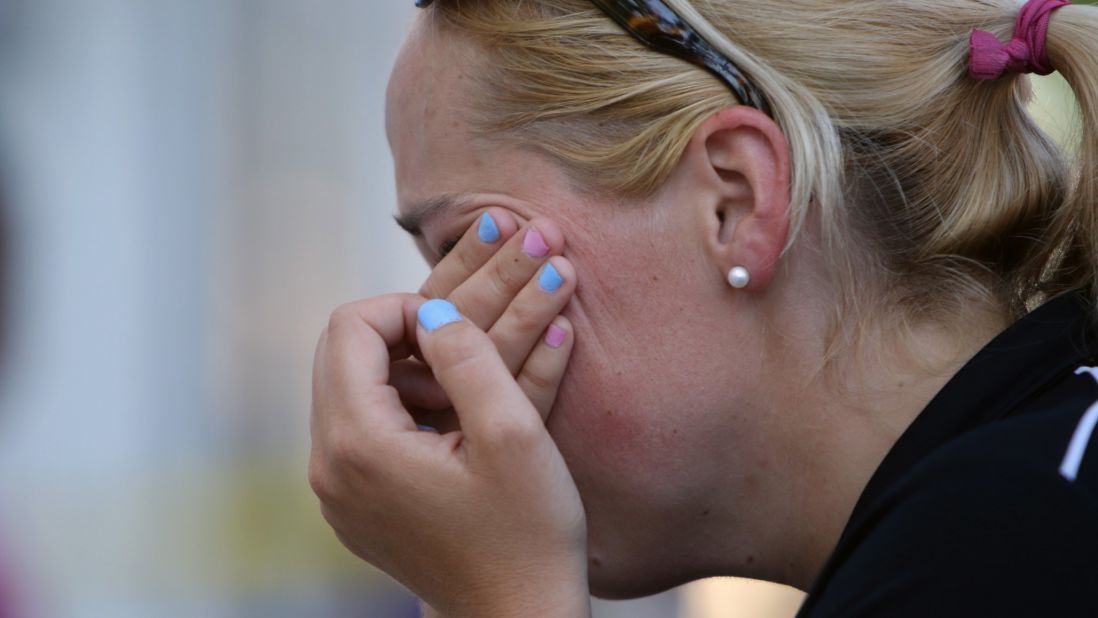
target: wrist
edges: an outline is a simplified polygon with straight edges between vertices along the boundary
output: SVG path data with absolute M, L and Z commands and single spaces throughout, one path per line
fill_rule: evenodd
M 479 592 L 469 591 L 460 608 L 455 606 L 454 611 L 435 614 L 428 612 L 424 613 L 424 618 L 527 618 L 531 616 L 542 618 L 589 618 L 591 614 L 590 596 L 587 578 L 586 564 L 565 570 L 539 570 L 522 573 L 514 573 L 504 579 L 501 584 Z
M 535 615 L 541 618 L 587 618 L 591 617 L 590 595 L 585 578 L 581 585 L 577 582 L 566 582 L 556 586 L 545 586 L 537 584 L 527 587 L 517 580 L 510 589 L 498 597 L 484 610 L 464 618 L 527 618 Z

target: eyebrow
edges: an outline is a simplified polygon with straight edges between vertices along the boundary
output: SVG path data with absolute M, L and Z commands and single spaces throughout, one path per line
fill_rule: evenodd
M 467 194 L 444 194 L 415 202 L 410 205 L 407 212 L 393 215 L 395 222 L 404 230 L 414 236 L 422 236 L 422 230 L 430 221 L 438 216 L 445 210 L 457 207 L 469 202 L 472 198 Z

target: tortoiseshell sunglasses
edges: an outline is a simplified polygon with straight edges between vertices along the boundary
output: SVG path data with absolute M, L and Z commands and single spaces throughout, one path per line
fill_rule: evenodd
M 675 56 L 705 68 L 722 80 L 731 90 L 740 102 L 771 115 L 769 106 L 764 96 L 728 58 L 721 53 L 700 35 L 662 0 L 592 0 L 593 3 L 634 37 L 652 49 Z M 435 0 L 416 0 L 416 6 L 422 8 L 429 6 Z

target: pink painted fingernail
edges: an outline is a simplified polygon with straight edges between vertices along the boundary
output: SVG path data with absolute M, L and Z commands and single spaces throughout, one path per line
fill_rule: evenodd
M 535 228 L 530 228 L 525 235 L 523 243 L 523 252 L 532 257 L 543 257 L 548 253 L 550 248 L 546 243 L 539 231 Z
M 545 343 L 551 347 L 556 349 L 561 347 L 566 339 L 567 333 L 565 329 L 559 327 L 552 323 L 548 328 L 545 338 Z

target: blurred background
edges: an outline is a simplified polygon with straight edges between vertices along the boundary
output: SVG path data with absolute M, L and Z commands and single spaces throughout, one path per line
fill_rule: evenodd
M 416 288 L 427 272 L 413 245 L 389 218 L 395 204 L 391 165 L 383 132 L 383 100 L 388 71 L 413 9 L 411 0 L 0 0 L 0 161 L 9 207 L 11 269 L 0 402 L 0 599 L 11 600 L 14 618 L 245 617 L 415 617 L 415 603 L 400 588 L 344 551 L 323 521 L 306 481 L 308 393 L 312 346 L 331 309 L 349 299 Z M 800 593 L 774 585 L 724 579 L 701 582 L 648 600 L 596 604 L 597 617 L 774 618 L 793 616 Z M 1062 134 L 1069 97 L 1054 77 L 1041 82 L 1041 116 Z

